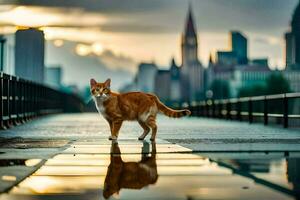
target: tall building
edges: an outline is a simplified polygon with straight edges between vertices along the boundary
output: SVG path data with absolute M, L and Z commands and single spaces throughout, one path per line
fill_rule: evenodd
M 155 90 L 154 90 L 156 95 L 158 96 L 160 100 L 166 103 L 168 103 L 169 100 L 170 102 L 170 79 L 171 79 L 170 75 L 170 71 L 168 70 L 164 70 L 160 69 L 159 71 L 158 69 L 155 78 L 155 87 L 154 85 Z
M 45 43 L 43 31 L 35 29 L 26 29 L 24 30 L 18 30 L 15 35 L 15 74 L 22 78 L 40 83 L 44 83 L 44 43 Z
M 292 32 L 294 36 L 295 52 L 295 63 L 298 65 L 300 65 L 300 0 L 299 3 L 294 13 L 291 24 Z
M 15 34 L 8 34 L 0 36 L 1 44 L 1 66 L 1 71 L 2 71 L 7 74 L 14 75 L 15 73 Z
M 221 65 L 246 65 L 248 62 L 248 52 L 247 39 L 241 32 L 235 31 L 231 31 L 229 35 L 230 35 L 229 45 L 231 50 L 229 51 L 217 51 L 216 54 L 216 62 Z
M 286 48 L 286 53 L 285 57 L 286 61 L 286 67 L 289 69 L 300 69 L 300 0 L 299 3 L 294 12 L 291 23 L 291 31 L 290 31 L 285 34 Z
M 232 51 L 217 51 L 216 53 L 217 63 L 221 65 L 234 65 L 238 64 L 238 59 L 236 53 Z
M 198 42 L 196 29 L 194 23 L 191 7 L 190 6 L 184 32 L 182 36 L 181 46 L 182 52 L 181 80 L 181 93 L 183 100 L 189 102 L 197 100 L 203 98 L 204 91 L 204 69 L 199 61 L 198 56 Z
M 251 65 L 256 66 L 261 66 L 268 67 L 269 66 L 268 62 L 268 58 L 255 58 L 257 59 L 252 59 L 250 62 Z
M 153 63 L 141 63 L 138 67 L 138 72 L 136 76 L 136 80 L 137 90 L 145 92 L 150 92 L 150 93 L 154 92 L 154 87 L 155 83 L 154 83 L 157 70 L 157 66 Z
M 177 102 L 177 103 L 181 101 L 180 83 L 180 69 L 175 62 L 174 57 L 171 62 L 170 73 L 170 100 L 173 102 Z
M 230 34 L 230 39 L 231 51 L 236 55 L 238 64 L 247 64 L 248 60 L 248 56 L 247 54 L 248 50 L 247 43 L 247 38 L 241 33 L 237 31 L 231 31 Z
M 182 43 L 181 41 L 182 47 L 182 67 L 188 67 L 196 61 L 198 61 L 198 43 L 196 30 L 193 19 L 191 8 L 189 8 L 189 10 L 184 32 L 182 36 Z M 183 72 L 189 71 L 188 70 L 188 68 L 183 68 Z
M 51 86 L 52 87 L 56 88 L 60 88 L 62 85 L 62 70 L 61 66 L 52 66 L 45 68 L 45 83 Z
M 3 71 L 4 67 L 4 49 L 5 43 L 6 41 L 4 37 L 0 35 L 0 71 Z
M 286 50 L 285 57 L 286 63 L 286 67 L 288 67 L 294 64 L 295 64 L 295 45 L 294 34 L 293 36 L 292 32 L 287 32 L 285 35 L 285 42 L 286 40 L 285 46 Z

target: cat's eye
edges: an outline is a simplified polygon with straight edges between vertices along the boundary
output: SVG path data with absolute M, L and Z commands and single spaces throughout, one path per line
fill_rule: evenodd
M 103 90 L 104 93 L 108 93 L 108 89 L 106 88 L 104 89 Z
M 99 88 L 94 89 L 97 91 L 95 92 L 99 92 L 100 91 Z

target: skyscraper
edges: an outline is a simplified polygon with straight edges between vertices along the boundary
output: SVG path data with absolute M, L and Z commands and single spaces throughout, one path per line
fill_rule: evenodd
M 20 77 L 26 79 L 41 83 L 45 82 L 44 81 L 44 43 L 45 43 L 43 31 L 35 29 L 27 29 L 23 30 L 18 30 L 15 35 L 15 74 Z
M 137 80 L 137 89 L 144 92 L 154 92 L 155 81 L 155 77 L 157 72 L 157 66 L 153 63 L 141 63 L 138 67 L 138 72 L 136 76 Z
M 5 40 L 6 42 L 5 38 L 3 38 L 0 34 L 0 71 L 3 71 L 4 67 L 4 50 Z
M 289 69 L 290 68 L 300 69 L 300 0 L 295 10 L 292 18 L 291 25 L 291 31 L 290 31 L 285 34 L 286 46 L 286 53 L 285 57 L 286 61 L 286 65 Z
M 285 35 L 285 42 L 286 40 L 285 45 L 286 50 L 285 57 L 286 63 L 286 67 L 288 67 L 294 64 L 295 64 L 295 43 L 294 36 L 292 32 L 287 32 Z
M 231 51 L 234 52 L 237 58 L 238 65 L 239 64 L 247 64 L 248 60 L 247 55 L 248 50 L 247 47 L 247 39 L 244 35 L 237 31 L 231 31 L 230 34 L 230 39 L 231 39 L 230 43 L 231 47 Z
M 45 83 L 55 88 L 59 89 L 62 85 L 62 67 L 58 65 L 53 65 L 55 66 L 52 66 L 45 68 Z
M 189 7 L 188 15 L 186 23 L 184 32 L 182 36 L 182 40 L 181 44 L 182 50 L 182 55 L 181 78 L 181 93 L 183 100 L 189 102 L 197 100 L 203 98 L 204 88 L 204 69 L 198 59 L 198 42 L 196 29 L 194 23 L 191 7 Z
M 291 24 L 292 32 L 294 36 L 295 44 L 295 61 L 297 65 L 300 65 L 300 0 L 299 3 L 293 15 L 292 21 Z
M 181 101 L 180 84 L 180 69 L 175 62 L 174 57 L 171 61 L 170 74 L 171 78 L 170 79 L 170 100 L 173 102 L 179 102 Z
M 170 101 L 170 93 L 171 80 L 170 71 L 168 70 L 158 69 L 155 78 L 155 84 L 154 88 L 155 93 L 160 99 L 162 101 L 166 103 L 168 103 L 168 101 Z

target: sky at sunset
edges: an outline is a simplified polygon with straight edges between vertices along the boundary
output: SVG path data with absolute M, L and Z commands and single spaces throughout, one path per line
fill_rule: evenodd
M 189 3 L 191 4 L 198 33 L 199 45 L 199 57 L 203 64 L 206 64 L 210 53 L 220 49 L 224 50 L 228 48 L 228 31 L 233 30 L 240 30 L 249 38 L 249 58 L 268 57 L 272 68 L 278 67 L 282 69 L 284 65 L 284 46 L 283 33 L 288 30 L 292 14 L 299 0 L 109 0 L 70 0 L 66 1 L 58 0 L 0 0 L 0 33 L 13 33 L 17 28 L 22 26 L 39 27 L 43 30 L 48 41 L 47 64 L 77 65 L 75 61 L 66 63 L 66 59 L 54 57 L 73 54 L 75 60 L 84 57 L 91 60 L 85 64 L 93 63 L 96 67 L 98 60 L 100 65 L 113 73 L 117 71 L 132 74 L 136 71 L 137 62 L 146 61 L 152 61 L 161 66 L 168 66 L 173 55 L 179 65 L 181 63 L 180 54 L 180 40 L 186 18 Z M 62 49 L 60 55 L 54 53 L 58 49 Z M 70 83 L 73 81 L 65 81 Z

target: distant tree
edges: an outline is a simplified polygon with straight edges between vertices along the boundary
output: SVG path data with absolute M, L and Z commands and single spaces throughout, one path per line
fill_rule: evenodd
M 274 94 L 279 94 L 291 92 L 290 85 L 290 84 L 287 79 L 285 79 L 283 75 L 280 73 L 273 73 L 267 78 L 266 83 L 267 87 L 266 92 L 267 95 Z M 271 103 L 270 101 L 268 108 L 271 112 L 276 113 L 283 113 L 283 107 L 282 101 L 272 101 Z M 293 108 L 293 102 L 290 102 L 290 108 Z
M 267 95 L 278 94 L 286 93 L 291 92 L 290 85 L 288 81 L 284 77 L 281 73 L 273 73 L 266 79 L 265 84 L 255 85 L 248 87 L 241 88 L 239 91 L 239 97 L 246 97 Z M 282 100 L 276 100 L 268 103 L 268 108 L 270 112 L 275 113 L 282 113 L 283 111 L 282 103 L 280 101 Z M 261 106 L 264 104 L 257 104 L 253 107 L 255 108 L 257 112 L 262 112 L 263 107 Z
M 273 73 L 267 78 L 266 83 L 266 95 L 271 94 L 278 94 L 291 92 L 290 85 L 290 84 L 287 79 L 285 79 L 283 75 L 280 73 Z
M 285 79 L 283 75 L 280 73 L 273 73 L 266 79 L 265 84 L 258 84 L 251 86 L 240 88 L 238 95 L 239 97 L 256 96 L 266 95 L 277 94 L 286 93 L 291 92 L 290 85 L 287 79 Z
M 252 85 L 254 86 L 240 88 L 239 93 L 238 91 L 238 96 L 240 97 L 257 96 L 265 95 L 266 93 L 266 86 L 262 84 L 255 84 L 257 85 Z
M 225 99 L 230 97 L 230 89 L 228 81 L 224 80 L 214 80 L 211 85 L 210 89 L 213 93 L 213 98 L 216 99 Z

